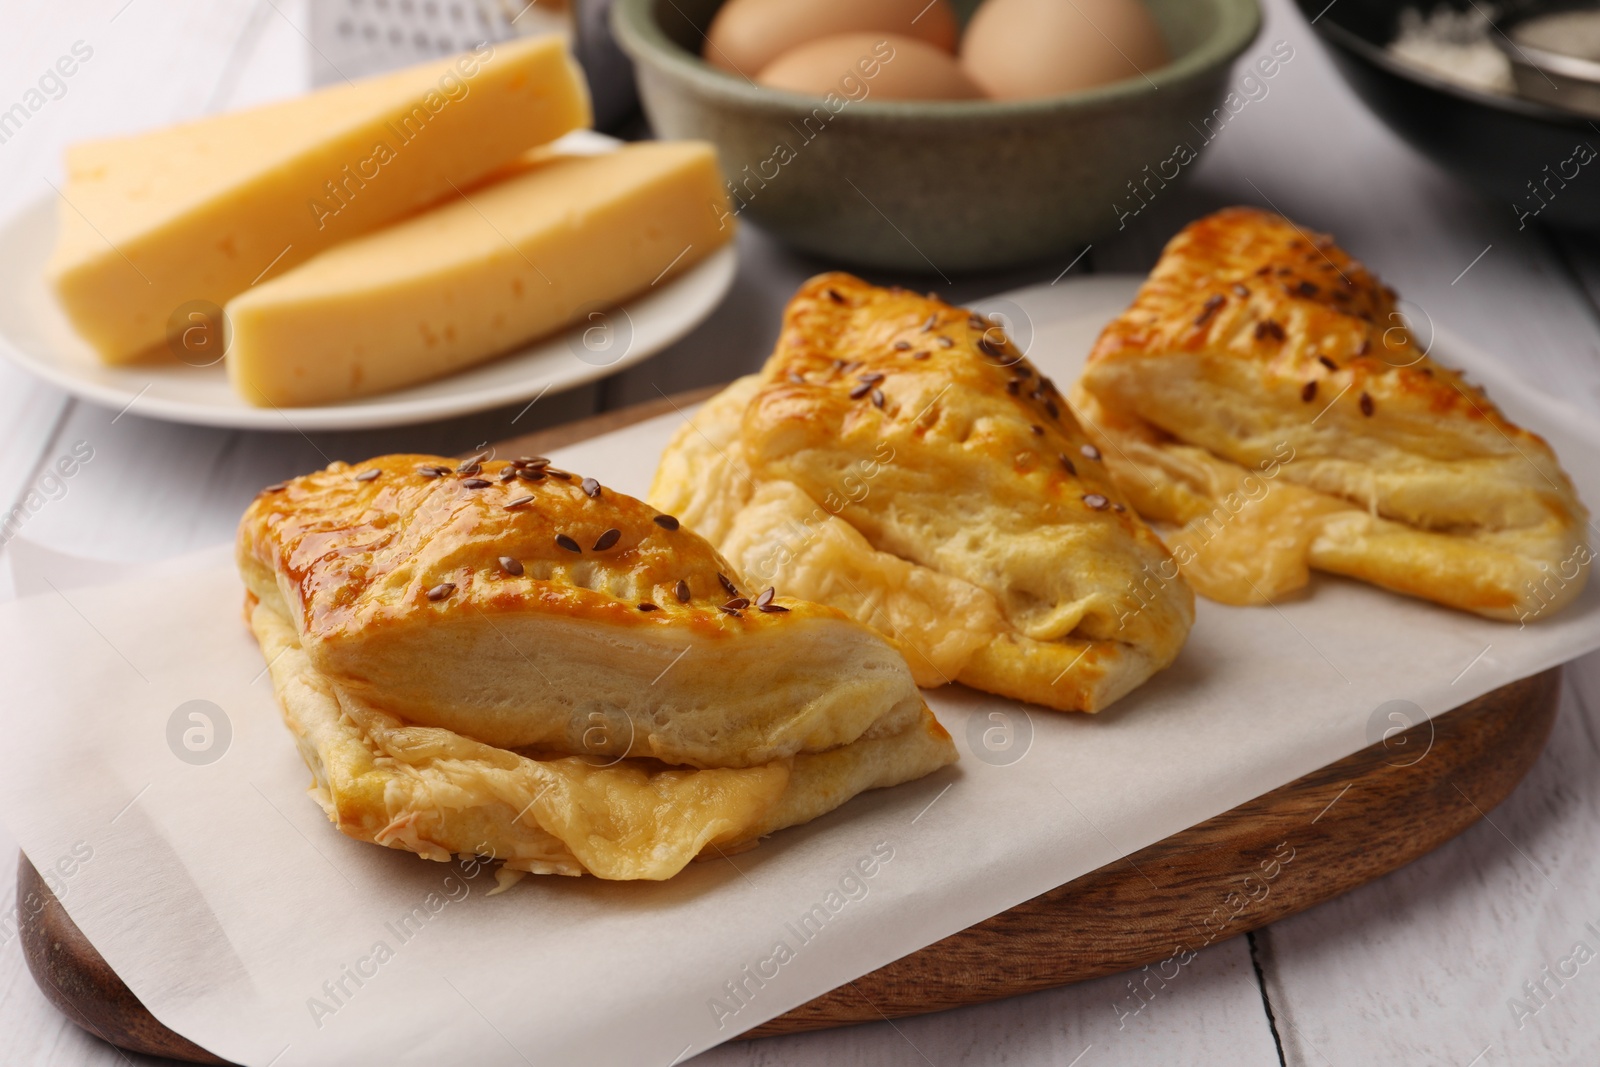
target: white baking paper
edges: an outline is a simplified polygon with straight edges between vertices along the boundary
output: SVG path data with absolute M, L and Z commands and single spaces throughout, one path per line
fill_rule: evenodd
M 1600 647 L 1600 582 L 1564 611 L 1526 627 L 1486 621 L 1342 580 L 1318 579 L 1310 596 L 1261 609 L 1229 608 L 1202 601 L 1190 641 L 1176 665 L 1099 717 L 1051 713 L 954 687 L 929 697 L 963 752 L 960 764 L 917 783 L 859 797 L 837 812 L 726 860 L 695 864 L 667 884 L 534 877 L 495 897 L 492 874 L 469 863 L 437 864 L 341 837 L 305 793 L 308 775 L 280 721 L 260 655 L 241 618 L 241 590 L 225 547 L 127 575 L 20 547 L 15 556 L 20 600 L 0 608 L 7 771 L 0 783 L 0 813 L 85 933 L 162 1023 L 239 1064 L 668 1064 L 709 1047 L 867 971 L 1368 745 L 1415 710 L 1435 715 L 1495 687 Z M 1012 293 L 1013 332 L 1056 380 L 1070 382 L 1094 333 L 1131 295 L 1126 278 Z M 1589 503 L 1600 502 L 1600 437 L 1580 414 L 1532 391 L 1466 346 L 1441 344 L 1441 355 L 1482 381 L 1512 417 L 1548 436 Z M 562 452 L 557 462 L 642 496 L 661 446 L 682 420 L 675 414 Z M 1174 930 L 1174 944 L 1197 948 L 1195 930 Z

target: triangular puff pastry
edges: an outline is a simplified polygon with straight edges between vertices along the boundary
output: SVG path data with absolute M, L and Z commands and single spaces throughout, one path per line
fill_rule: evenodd
M 1163 546 L 1126 504 L 1059 395 L 990 321 L 939 301 L 835 273 L 807 281 L 787 308 L 778 346 L 761 373 L 736 382 L 695 413 L 664 453 L 649 499 L 682 516 L 721 548 L 754 583 L 776 582 L 797 595 L 833 605 L 884 633 L 901 648 L 922 686 L 955 682 L 1063 710 L 1100 710 L 1173 660 L 1192 622 L 1192 596 Z
M 918 778 L 956 759 L 954 745 L 923 702 L 905 662 L 889 642 L 832 608 L 742 587 L 735 571 L 702 539 L 667 515 L 538 458 L 509 462 L 400 455 L 351 466 L 342 463 L 262 492 L 240 522 L 237 558 L 249 592 L 248 618 L 267 658 L 284 717 L 315 777 L 313 792 L 340 830 L 352 836 L 442 860 L 457 852 L 493 856 L 512 870 L 654 879 L 669 877 L 703 851 L 742 847 L 773 830 L 814 818 L 862 791 Z
M 1192 223 L 1172 240 L 1131 306 L 1104 330 L 1072 398 L 1086 427 L 1105 451 L 1113 478 L 1145 517 L 1158 523 L 1191 585 L 1210 598 L 1230 604 L 1263 604 L 1308 584 L 1310 568 L 1341 574 L 1492 618 L 1526 621 L 1546 616 L 1577 596 L 1587 575 L 1586 512 L 1546 441 L 1506 420 L 1481 390 L 1427 356 L 1398 313 L 1395 294 L 1325 235 L 1307 233 L 1285 218 L 1255 209 L 1233 208 Z

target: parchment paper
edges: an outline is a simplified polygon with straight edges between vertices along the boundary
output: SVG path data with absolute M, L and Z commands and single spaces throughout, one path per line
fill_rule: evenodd
M 1235 609 L 1200 601 L 1196 627 L 1178 663 L 1100 717 L 1051 713 L 954 687 L 930 697 L 963 752 L 960 764 L 914 784 L 862 796 L 831 815 L 727 860 L 696 864 L 667 884 L 609 884 L 595 879 L 531 878 L 495 897 L 492 873 L 470 862 L 436 864 L 341 837 L 305 793 L 309 776 L 281 724 L 259 651 L 241 619 L 242 591 L 225 547 L 142 569 L 97 566 L 19 545 L 13 555 L 20 600 L 0 607 L 7 771 L 0 781 L 0 813 L 94 944 L 162 1023 L 239 1064 L 668 1064 L 704 1049 L 869 970 L 1366 746 L 1406 720 L 1446 711 L 1492 688 L 1600 647 L 1600 589 L 1593 581 L 1576 605 L 1526 627 L 1490 622 L 1336 579 L 1317 579 L 1311 595 L 1267 608 Z M 1131 281 L 1104 278 L 1019 292 L 1002 306 L 1033 358 L 1061 383 L 1072 381 L 1095 331 L 1130 297 Z M 1600 502 L 1600 436 L 1578 412 L 1525 388 L 1490 360 L 1441 338 L 1438 355 L 1480 379 L 1512 417 L 1548 436 L 1588 502 Z M 556 462 L 643 496 L 660 448 L 682 419 L 676 414 L 561 452 Z M 1194 930 L 1174 930 L 1174 947 L 1199 948 Z

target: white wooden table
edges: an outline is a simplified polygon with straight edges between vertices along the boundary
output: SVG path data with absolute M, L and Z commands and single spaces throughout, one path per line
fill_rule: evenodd
M 722 1047 L 695 1060 L 708 1065 L 1075 1065 L 1213 1063 L 1245 1065 L 1600 1064 L 1600 957 L 1562 979 L 1577 942 L 1600 954 L 1600 656 L 1569 666 L 1562 712 L 1542 762 L 1507 803 L 1446 847 L 1377 883 L 1250 936 L 1216 945 L 1133 1015 L 1127 978 L 1116 977 L 943 1015 Z M 1268 0 L 1268 23 L 1251 56 L 1285 39 L 1295 51 L 1282 73 L 1203 152 L 1190 185 L 1165 191 L 1115 238 L 1098 243 L 1077 270 L 1146 270 L 1169 234 L 1201 212 L 1236 201 L 1268 205 L 1336 235 L 1430 317 L 1524 370 L 1530 383 L 1600 415 L 1600 244 L 1516 227 L 1511 205 L 1484 203 L 1409 150 L 1367 114 L 1338 79 L 1309 30 L 1284 0 Z M 802 278 L 826 265 L 791 255 L 748 226 L 741 237 L 743 268 L 731 299 L 712 321 L 665 354 L 599 385 L 543 400 L 513 425 L 516 407 L 429 426 L 354 434 L 241 433 L 168 425 L 79 403 L 0 362 L 0 510 L 24 501 L 56 458 L 87 441 L 94 458 L 23 523 L 22 535 L 55 548 L 110 558 L 153 559 L 225 540 L 257 487 L 325 463 L 399 449 L 450 453 L 533 428 L 722 379 L 758 366 L 773 342 L 783 301 Z M 0 111 L 21 97 L 78 40 L 94 49 L 61 98 L 49 100 L 0 146 L 0 212 L 9 212 L 58 179 L 61 145 L 80 137 L 128 131 L 292 94 L 310 83 L 304 0 L 87 0 L 73 4 L 9 4 L 0 16 Z M 131 1060 L 67 1023 L 33 986 L 15 939 L 0 937 L 0 1064 L 111 1065 Z M 935 287 L 957 302 L 1055 276 L 1079 250 L 1064 249 L 1059 265 Z M 15 849 L 0 829 L 0 859 Z M 1550 160 L 1528 160 L 1530 178 Z

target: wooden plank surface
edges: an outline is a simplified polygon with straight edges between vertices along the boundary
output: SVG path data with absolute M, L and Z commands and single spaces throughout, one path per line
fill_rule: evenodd
M 1568 670 L 1568 693 L 1550 752 L 1496 820 L 1516 847 L 1484 823 L 1425 860 L 1339 902 L 1281 922 L 1258 935 L 1256 961 L 1242 938 L 1201 952 L 1186 986 L 1117 1029 L 1115 978 L 927 1018 L 729 1046 L 701 1058 L 715 1064 L 1025 1064 L 1267 1063 L 1400 1065 L 1421 1062 L 1478 1063 L 1600 1063 L 1600 982 L 1589 965 L 1520 1030 L 1504 1030 L 1510 986 L 1536 978 L 1579 915 L 1600 926 L 1600 883 L 1574 863 L 1600 834 L 1592 765 L 1577 758 L 1600 734 L 1600 658 Z M 1520 367 L 1535 386 L 1600 414 L 1600 339 L 1593 296 L 1600 293 L 1600 255 L 1592 238 L 1517 231 L 1509 206 L 1481 202 L 1401 144 L 1360 108 L 1284 0 L 1267 0 L 1268 22 L 1252 55 L 1279 38 L 1292 42 L 1297 57 L 1201 156 L 1191 186 L 1176 188 L 1073 269 L 1147 270 L 1162 240 L 1190 217 L 1225 202 L 1271 203 L 1335 233 L 1432 318 Z M 112 21 L 125 0 L 11 6 L 0 19 L 0 100 L 13 100 L 75 39 L 93 44 L 97 59 L 19 135 L 0 147 L 0 212 L 33 197 L 59 172 L 59 145 L 77 137 L 127 130 L 294 91 L 308 79 L 300 0 L 136 0 Z M 0 503 L 8 512 L 64 442 L 93 440 L 97 459 L 27 523 L 27 534 L 53 546 L 116 558 L 154 558 L 225 535 L 250 488 L 334 457 L 372 454 L 402 439 L 377 435 L 222 434 L 88 412 L 8 366 L 0 366 Z M 407 436 L 428 448 L 451 453 L 540 424 L 728 378 L 760 364 L 776 331 L 776 313 L 795 284 L 819 265 L 777 247 L 749 226 L 739 240 L 744 267 L 727 308 L 667 354 L 559 404 L 501 411 Z M 124 1064 L 125 1058 L 68 1024 L 32 986 L 14 940 L 0 928 L 0 1063 Z M 957 300 L 1055 276 L 1077 252 L 1064 249 L 1060 261 L 1032 271 L 931 286 Z M 1545 864 L 1554 886 L 1521 872 L 1522 850 Z M 1284 1041 L 1280 1062 L 1271 1019 Z

